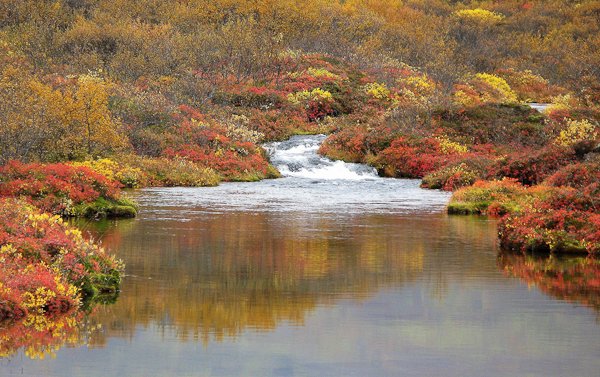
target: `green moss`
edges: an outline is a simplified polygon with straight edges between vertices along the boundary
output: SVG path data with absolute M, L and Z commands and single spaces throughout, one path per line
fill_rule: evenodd
M 281 176 L 281 174 L 276 167 L 270 164 L 269 164 L 267 169 L 267 173 L 265 177 L 267 179 L 271 179 L 280 178 Z
M 475 215 L 484 213 L 488 206 L 489 206 L 490 202 L 452 202 L 448 204 L 447 213 L 455 215 Z
M 83 203 L 74 207 L 74 214 L 76 217 L 97 218 L 131 218 L 137 216 L 137 205 L 129 199 L 124 198 L 116 200 L 112 200 L 103 198 L 97 198 L 94 202 L 88 203 Z

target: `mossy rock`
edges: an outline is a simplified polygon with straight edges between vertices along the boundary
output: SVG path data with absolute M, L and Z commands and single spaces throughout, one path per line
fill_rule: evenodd
M 74 212 L 75 216 L 79 217 L 94 218 L 134 218 L 137 214 L 137 205 L 132 201 L 128 199 L 110 200 L 102 198 L 98 198 L 94 202 L 88 203 L 83 203 L 76 206 Z

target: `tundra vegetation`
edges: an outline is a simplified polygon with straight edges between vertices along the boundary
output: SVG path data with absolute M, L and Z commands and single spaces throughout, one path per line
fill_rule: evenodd
M 30 325 L 48 317 L 80 308 L 82 300 L 117 288 L 121 265 L 60 219 L 69 216 L 135 216 L 136 206 L 121 195 L 121 189 L 149 186 L 211 186 L 223 181 L 252 181 L 279 176 L 259 143 L 305 133 L 329 133 L 319 152 L 331 158 L 370 164 L 383 176 L 421 178 L 425 188 L 455 191 L 448 212 L 498 216 L 501 245 L 511 250 L 585 253 L 591 258 L 600 251 L 600 127 L 600 6 L 597 1 L 535 0 L 484 1 L 400 0 L 261 0 L 257 1 L 209 0 L 0 0 L 0 259 L 0 318 L 15 321 L 27 318 Z M 542 114 L 525 104 L 530 102 L 551 103 Z M 597 264 L 589 263 L 585 273 L 598 272 Z

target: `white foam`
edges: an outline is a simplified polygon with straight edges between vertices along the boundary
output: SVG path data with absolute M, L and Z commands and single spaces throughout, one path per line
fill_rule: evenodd
M 354 180 L 373 179 L 377 178 L 376 170 L 363 164 L 347 163 L 340 161 L 334 161 L 325 157 L 321 156 L 317 153 L 320 145 L 326 137 L 323 135 L 314 135 L 310 136 L 296 136 L 287 141 L 283 142 L 272 143 L 266 146 L 270 154 L 272 163 L 276 166 L 283 176 L 301 178 L 321 180 Z

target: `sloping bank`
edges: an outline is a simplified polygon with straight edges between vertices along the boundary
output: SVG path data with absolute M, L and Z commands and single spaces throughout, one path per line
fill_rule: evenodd
M 515 179 L 506 179 L 491 181 L 479 181 L 472 186 L 460 189 L 454 193 L 448 208 L 449 214 L 484 214 L 500 217 L 499 234 L 502 247 L 508 250 L 535 252 L 570 253 L 588 253 L 596 256 L 600 251 L 600 155 L 593 155 L 585 161 L 564 167 L 536 186 L 524 186 Z
M 11 162 L 0 168 L 0 321 L 25 321 L 29 324 L 44 323 L 49 316 L 65 315 L 79 310 L 100 297 L 114 297 L 118 293 L 123 267 L 120 262 L 91 241 L 85 239 L 80 231 L 66 224 L 62 217 L 134 217 L 137 212 L 136 205 L 128 199 L 121 197 L 120 184 L 105 177 L 85 167 L 79 167 L 63 164 L 25 164 L 17 162 Z
M 85 239 L 80 231 L 66 224 L 60 216 L 44 213 L 24 201 L 10 198 L 1 198 L 0 203 L 0 322 L 25 320 L 29 323 L 43 322 L 43 318 L 70 313 L 79 310 L 86 303 L 103 295 L 116 295 L 118 291 L 123 267 L 121 263 L 94 243 Z

